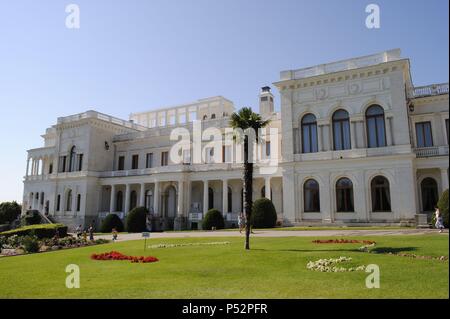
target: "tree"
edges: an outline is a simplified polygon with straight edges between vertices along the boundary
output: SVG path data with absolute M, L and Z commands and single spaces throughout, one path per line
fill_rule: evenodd
M 14 201 L 10 202 L 4 202 L 0 204 L 0 224 L 9 224 L 16 220 L 21 213 L 21 205 Z
M 253 129 L 255 140 L 250 142 L 259 142 L 259 129 L 268 125 L 270 121 L 268 120 L 262 120 L 262 117 L 258 114 L 252 111 L 252 109 L 248 107 L 244 107 L 237 112 L 234 112 L 231 116 L 230 124 L 233 129 L 240 129 L 244 132 L 243 142 L 244 146 L 244 161 L 243 166 L 244 170 L 243 177 L 243 184 L 244 213 L 246 217 L 245 245 L 245 249 L 250 249 L 249 243 L 250 237 L 250 224 L 252 207 L 253 201 L 252 201 L 253 167 L 253 160 L 249 161 L 249 135 L 244 133 Z

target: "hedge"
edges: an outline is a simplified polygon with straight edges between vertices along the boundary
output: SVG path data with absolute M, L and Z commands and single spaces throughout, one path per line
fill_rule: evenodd
M 110 233 L 114 227 L 118 232 L 122 232 L 124 230 L 124 226 L 121 219 L 115 214 L 110 214 L 106 216 L 106 217 L 103 221 L 101 226 L 101 230 L 99 230 L 103 233 Z
M 144 207 L 136 207 L 129 212 L 126 221 L 126 231 L 130 233 L 133 233 L 144 232 L 148 229 L 146 229 L 147 219 L 148 210 Z
M 210 230 L 214 227 L 217 229 L 223 229 L 224 227 L 224 219 L 222 213 L 216 209 L 210 209 L 206 214 L 202 222 L 202 229 L 206 230 Z
M 63 237 L 67 236 L 68 227 L 62 224 L 40 224 L 38 225 L 34 225 L 26 226 L 11 230 L 0 233 L 0 237 L 1 236 L 9 237 L 13 235 L 24 236 L 35 236 L 40 239 L 45 238 L 53 238 L 58 230 L 59 237 Z
M 251 218 L 251 225 L 256 228 L 271 228 L 276 225 L 277 217 L 276 211 L 272 201 L 266 198 L 261 198 L 256 200 L 253 204 Z

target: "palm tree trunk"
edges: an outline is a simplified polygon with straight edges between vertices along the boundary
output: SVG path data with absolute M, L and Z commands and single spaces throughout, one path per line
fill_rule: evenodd
M 245 135 L 244 140 L 244 183 L 243 187 L 244 191 L 244 213 L 246 217 L 245 242 L 245 249 L 248 250 L 250 249 L 250 235 L 251 227 L 250 223 L 251 219 L 252 201 L 252 193 L 253 171 L 253 163 L 248 162 L 249 152 L 248 137 L 249 136 Z

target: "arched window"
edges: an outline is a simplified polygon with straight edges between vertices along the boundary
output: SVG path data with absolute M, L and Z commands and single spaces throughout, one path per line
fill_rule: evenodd
M 69 164 L 69 172 L 71 172 L 75 171 L 76 155 L 76 151 L 75 146 L 73 146 L 70 151 Z
M 228 187 L 227 200 L 228 212 L 232 212 L 232 191 L 231 187 Z
M 208 210 L 214 208 L 214 192 L 212 188 L 208 188 Z
M 333 115 L 332 119 L 333 123 L 333 132 L 334 150 L 342 150 L 351 149 L 350 130 L 350 124 L 348 112 L 344 110 L 337 110 Z
M 438 187 L 436 182 L 433 178 L 429 178 L 429 177 L 424 179 L 421 183 L 422 206 L 422 208 L 424 212 L 428 212 L 433 211 L 438 201 Z
M 308 179 L 304 184 L 304 212 L 320 212 L 320 202 L 319 185 L 317 181 L 313 179 Z
M 354 212 L 353 186 L 352 181 L 347 178 L 340 178 L 336 183 L 336 194 L 337 212 Z
M 261 198 L 265 198 L 265 186 L 263 186 L 261 190 Z M 272 189 L 270 189 L 270 198 L 272 198 Z
M 68 190 L 67 194 L 66 207 L 66 211 L 71 211 L 72 209 L 72 190 Z
M 385 126 L 384 111 L 382 107 L 378 105 L 371 105 L 366 111 L 367 142 L 369 148 L 382 147 L 386 146 L 386 139 Z
M 78 194 L 77 197 L 77 204 L 76 211 L 79 212 L 81 207 L 81 194 Z
M 118 191 L 116 197 L 116 211 L 121 212 L 123 211 L 123 195 L 122 191 Z
M 134 209 L 137 205 L 137 195 L 136 191 L 132 190 L 134 191 L 131 191 L 130 196 L 130 205 L 129 210 L 130 210 Z
M 206 120 L 207 119 L 207 115 L 206 114 L 203 116 L 203 120 Z
M 317 126 L 316 117 L 312 114 L 308 114 L 303 117 L 301 121 L 302 141 L 302 153 L 310 153 L 317 152 L 318 150 L 317 130 Z
M 389 181 L 385 177 L 381 176 L 377 176 L 371 180 L 371 185 L 372 207 L 373 212 L 391 212 L 391 207 L 390 190 Z
M 216 117 L 217 116 L 213 113 L 211 116 L 211 119 L 215 119 Z

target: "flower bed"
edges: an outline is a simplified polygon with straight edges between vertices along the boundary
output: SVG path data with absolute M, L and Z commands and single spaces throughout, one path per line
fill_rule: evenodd
M 359 240 L 341 239 L 328 239 L 326 240 L 316 240 L 312 241 L 313 243 L 322 244 L 345 244 L 349 243 L 350 244 L 357 243 L 361 243 L 369 245 L 376 244 L 376 242 L 375 241 L 367 240 Z
M 98 254 L 93 254 L 91 255 L 91 259 L 96 260 L 129 260 L 133 263 L 147 263 L 160 261 L 155 257 L 151 256 L 144 257 L 146 256 L 128 256 L 116 251 L 112 251 L 110 252 Z
M 364 271 L 366 266 L 362 265 L 354 267 L 348 267 L 350 268 L 336 266 L 336 264 L 347 262 L 349 262 L 353 259 L 349 257 L 342 257 L 334 259 L 333 258 L 329 259 L 322 259 L 315 261 L 310 261 L 307 265 L 307 269 L 314 271 L 325 272 L 343 272 Z

